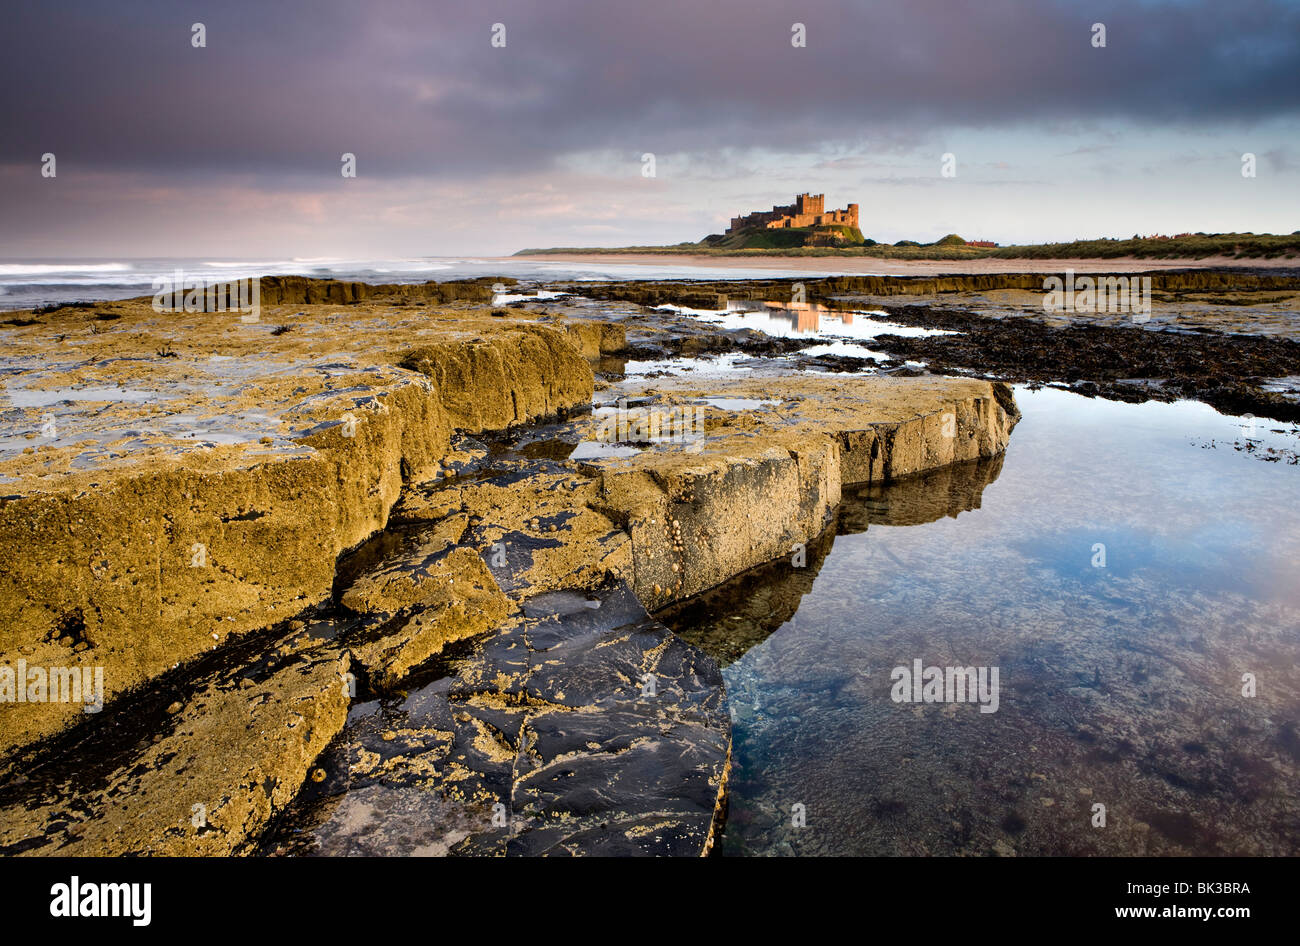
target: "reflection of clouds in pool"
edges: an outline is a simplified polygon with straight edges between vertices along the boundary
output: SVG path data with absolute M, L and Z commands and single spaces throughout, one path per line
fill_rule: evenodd
M 1195 439 L 1230 436 L 1237 422 L 1197 403 L 1126 405 L 1023 388 L 1016 393 L 1025 418 L 1014 433 L 1000 477 L 982 490 L 974 509 L 932 519 L 897 515 L 913 499 L 896 487 L 868 494 L 855 514 L 870 524 L 865 532 L 840 536 L 809 581 L 791 615 L 750 641 L 725 669 L 735 722 L 735 768 L 726 850 L 778 853 L 987 854 L 1293 853 L 1300 840 L 1276 828 L 1300 817 L 1300 803 L 1292 791 L 1300 766 L 1284 721 L 1300 716 L 1300 687 L 1293 672 L 1300 652 L 1300 591 L 1293 577 L 1300 558 L 1300 512 L 1293 503 L 1299 471 L 1225 451 L 1201 450 Z M 897 705 L 889 699 L 889 668 L 917 657 L 937 665 L 1001 667 L 1000 712 L 983 717 L 968 705 Z M 1240 696 L 1240 676 L 1249 670 L 1272 685 L 1251 701 Z M 795 800 L 806 805 L 809 828 L 792 828 L 788 810 Z M 1090 826 L 1093 802 L 1107 804 L 1110 825 L 1103 831 Z M 1106 568 L 1093 568 L 1093 545 L 1106 544 Z

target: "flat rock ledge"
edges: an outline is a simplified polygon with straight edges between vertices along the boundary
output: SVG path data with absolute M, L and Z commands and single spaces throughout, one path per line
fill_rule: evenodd
M 10 401 L 27 406 L 0 410 L 0 666 L 102 668 L 105 699 L 110 701 L 246 632 L 264 628 L 330 597 L 337 556 L 382 528 L 404 485 L 438 473 L 454 431 L 502 430 L 589 406 L 593 383 L 592 369 L 562 327 L 489 317 L 485 312 L 388 310 L 385 306 L 264 314 L 265 322 L 244 325 L 236 316 L 160 315 L 137 303 L 107 305 L 108 322 L 78 311 L 58 322 L 7 330 L 6 355 L 18 369 L 5 378 Z M 65 702 L 0 703 L 0 758 L 85 719 L 81 707 Z

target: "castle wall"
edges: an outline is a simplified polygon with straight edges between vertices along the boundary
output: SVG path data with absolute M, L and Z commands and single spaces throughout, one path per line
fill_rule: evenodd
M 859 205 L 854 203 L 841 210 L 825 211 L 825 195 L 799 194 L 792 205 L 775 205 L 770 212 L 756 212 L 746 215 L 732 218 L 728 233 L 749 227 L 761 227 L 769 229 L 798 228 L 833 225 L 858 227 L 859 223 Z

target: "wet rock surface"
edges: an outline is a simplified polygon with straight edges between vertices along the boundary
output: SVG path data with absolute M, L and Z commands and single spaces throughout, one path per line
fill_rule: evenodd
M 514 459 L 494 458 L 490 469 L 481 469 L 475 478 L 411 489 L 394 511 L 395 518 L 406 523 L 431 523 L 434 529 L 450 522 L 464 522 L 462 542 L 481 551 L 487 566 L 503 590 L 514 597 L 561 589 L 579 590 L 599 586 L 608 575 L 622 576 L 630 564 L 628 537 L 615 521 L 599 509 L 599 484 L 576 469 L 558 462 L 517 455 Z M 570 432 L 579 425 L 567 425 Z
M 442 546 L 443 538 L 418 544 L 413 553 L 384 563 L 376 574 L 365 576 L 347 590 L 340 601 L 344 608 L 359 613 L 360 625 L 349 641 L 349 650 L 372 688 L 393 690 L 411 670 L 442 651 L 448 644 L 496 629 L 513 608 L 473 549 Z M 429 553 L 430 544 L 443 547 Z
M 308 786 L 265 845 L 268 854 L 436 853 L 495 855 L 646 854 L 699 855 L 709 851 L 727 774 L 731 730 L 720 673 L 709 659 L 650 618 L 624 583 L 615 583 L 591 593 L 549 592 L 526 600 L 522 619 L 503 632 L 488 636 L 432 672 L 433 679 L 398 697 L 357 705 L 345 730 L 320 760 L 321 782 Z
M 890 356 L 874 370 L 915 375 L 921 361 L 929 372 L 971 375 L 1004 381 L 1059 384 L 1086 395 L 1136 401 L 1196 398 L 1229 413 L 1247 413 L 1288 421 L 1300 420 L 1296 400 L 1276 391 L 1276 381 L 1300 371 L 1300 275 L 1294 270 L 1256 272 L 1246 269 L 1151 272 L 1151 312 L 1136 313 L 1102 304 L 1098 311 L 1050 311 L 1045 308 L 1044 275 L 1016 273 L 937 277 L 837 277 L 775 280 L 622 282 L 592 284 L 580 290 L 595 298 L 654 306 L 686 306 L 707 311 L 725 311 L 729 305 L 763 301 L 779 306 L 796 297 L 834 309 L 852 311 L 875 310 L 891 322 L 958 333 L 935 337 L 878 336 L 873 346 Z M 753 350 L 764 354 L 795 353 L 816 343 L 810 336 L 769 339 L 767 348 L 745 340 L 744 330 L 693 336 L 688 350 L 671 339 L 681 316 L 659 311 L 632 319 L 644 328 L 628 333 L 629 345 L 644 358 L 669 354 Z M 862 359 L 820 353 L 799 358 L 797 364 L 815 370 L 862 371 Z M 1104 262 L 1095 269 L 1104 278 Z
M 235 663 L 185 685 L 183 699 L 172 702 L 155 719 L 132 720 L 103 741 L 34 760 L 0 792 L 0 854 L 77 855 L 225 855 L 240 852 L 296 794 L 314 759 L 343 727 L 348 709 L 348 654 L 315 644 L 310 635 L 297 635 L 285 645 L 263 652 L 257 661 Z
M 1300 342 L 1293 338 L 1166 331 L 1156 332 L 1141 328 L 1098 325 L 1050 326 L 1034 319 L 1018 318 L 989 319 L 951 308 L 905 306 L 888 308 L 890 318 L 904 324 L 955 329 L 962 334 L 927 338 L 882 337 L 880 344 L 899 357 L 925 360 L 932 370 L 959 369 L 1016 381 L 1061 382 L 1078 393 L 1130 401 L 1196 398 L 1228 413 L 1249 413 L 1286 421 L 1300 420 L 1300 404 L 1268 389 L 1268 381 L 1300 371 Z

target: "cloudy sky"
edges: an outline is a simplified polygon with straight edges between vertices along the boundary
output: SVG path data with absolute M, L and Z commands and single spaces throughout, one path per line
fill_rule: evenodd
M 837 0 L 485 0 L 316 0 L 298 3 L 115 1 L 10 4 L 0 42 L 0 258 L 151 257 L 266 258 L 507 254 L 523 247 L 673 243 L 724 230 L 730 215 L 789 201 L 800 190 L 826 193 L 828 207 L 860 203 L 863 232 L 879 240 L 934 239 L 949 232 L 1007 243 L 1184 231 L 1292 232 L 1300 227 L 1300 3 L 1283 0 Z M 356 154 L 356 178 L 341 175 L 343 153 Z M 56 177 L 41 176 L 45 153 L 55 154 Z M 792 46 L 794 23 L 805 24 L 806 47 Z M 1256 177 L 1241 175 L 1246 152 L 1256 155 Z M 955 156 L 955 177 L 940 175 L 945 152 Z M 205 24 L 206 47 L 192 45 L 194 23 Z M 1093 23 L 1104 23 L 1106 46 L 1095 47 Z M 492 46 L 494 24 L 504 24 L 505 46 Z M 645 153 L 653 153 L 655 177 L 642 175 Z

